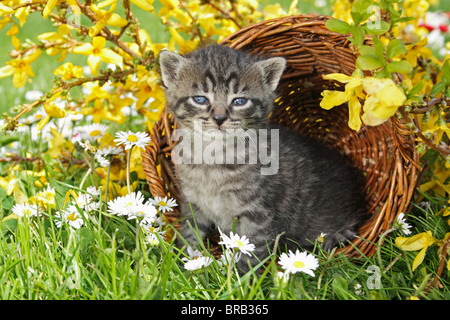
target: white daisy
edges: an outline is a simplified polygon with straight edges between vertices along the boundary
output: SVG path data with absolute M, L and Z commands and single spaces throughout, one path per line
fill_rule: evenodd
M 91 195 L 87 194 L 80 193 L 76 199 L 75 200 L 76 205 L 81 209 L 88 212 L 98 210 L 100 206 L 100 203 L 94 199 Z
M 173 207 L 177 206 L 176 200 L 172 198 L 167 199 L 167 197 L 161 198 L 163 197 L 156 197 L 153 199 L 149 199 L 153 205 L 157 207 L 160 212 L 173 211 Z
M 150 234 L 147 234 L 144 241 L 150 245 L 153 246 L 158 246 L 160 243 L 160 241 L 156 234 L 152 233 L 148 233 Z
M 131 149 L 134 145 L 140 148 L 145 148 L 145 144 L 146 145 L 150 143 L 150 138 L 146 132 L 137 132 L 135 133 L 131 131 L 126 132 L 122 131 L 116 133 L 116 137 L 118 138 L 113 141 L 117 143 L 117 145 L 121 145 L 124 144 L 125 146 L 125 150 Z
M 411 234 L 411 231 L 409 230 L 411 227 L 411 225 L 407 223 L 406 222 L 405 216 L 403 212 L 396 217 L 396 218 L 393 225 L 393 230 L 398 230 L 406 235 Z
M 82 139 L 89 140 L 95 140 L 102 137 L 107 131 L 108 130 L 108 126 L 103 124 L 97 123 L 81 126 L 77 128 L 77 132 L 79 132 L 82 138 Z
M 123 152 L 123 149 L 117 147 L 111 146 L 106 147 L 101 149 L 98 149 L 97 153 L 103 156 L 112 156 L 117 155 Z
M 12 213 L 16 215 L 21 218 L 23 217 L 27 218 L 35 216 L 39 215 L 38 214 L 38 210 L 36 206 L 28 204 L 29 203 L 23 203 L 21 204 L 17 204 L 12 207 Z
M 182 258 L 183 261 L 185 261 L 184 267 L 186 270 L 193 271 L 199 270 L 207 267 L 213 262 L 212 258 L 203 256 L 198 250 L 193 249 L 190 247 L 187 248 L 189 258 Z
M 155 207 L 151 204 L 151 203 L 147 202 L 146 203 L 142 203 L 134 204 L 128 207 L 128 220 L 135 219 L 146 221 L 146 223 L 152 223 L 156 221 L 157 211 Z
M 67 209 L 62 211 L 63 212 L 56 212 L 55 215 L 56 217 L 60 218 L 60 221 L 56 221 L 55 224 L 57 227 L 61 227 L 63 221 L 66 221 L 69 225 L 70 226 L 76 229 L 80 229 L 84 222 L 78 210 L 75 205 L 70 205 Z
M 203 256 L 192 260 L 191 260 L 185 263 L 184 266 L 185 269 L 190 271 L 194 271 L 202 269 L 208 267 L 212 262 L 213 261 L 212 258 Z
M 311 254 L 309 254 L 306 252 L 301 252 L 297 249 L 294 254 L 290 249 L 288 254 L 282 253 L 279 260 L 279 263 L 283 269 L 290 273 L 305 272 L 313 277 L 315 276 L 313 271 L 319 266 L 317 258 Z
M 274 281 L 276 285 L 282 288 L 284 288 L 288 282 L 290 277 L 290 273 L 288 272 L 283 272 L 279 271 L 275 274 Z
M 123 215 L 129 215 L 133 211 L 133 206 L 137 206 L 144 203 L 144 199 L 143 194 L 139 192 L 133 192 L 124 196 L 118 197 L 108 202 L 108 212 L 111 214 L 120 216 Z
M 249 242 L 249 239 L 245 236 L 240 237 L 238 234 L 234 234 L 233 232 L 230 232 L 230 237 L 229 237 L 225 235 L 220 231 L 222 241 L 218 242 L 226 246 L 226 248 L 231 249 L 236 249 L 243 253 L 248 255 L 251 256 L 251 252 L 255 250 L 255 246 Z
M 100 192 L 96 187 L 92 186 L 86 188 L 87 193 L 93 196 L 99 197 L 100 196 Z
M 95 155 L 95 159 L 100 166 L 101 167 L 108 167 L 110 163 L 111 162 L 107 159 L 97 151 Z
M 223 253 L 218 260 L 216 260 L 218 264 L 222 267 L 222 274 L 226 275 L 225 267 L 226 268 L 227 268 L 232 264 L 238 263 L 240 259 L 242 254 L 240 251 L 234 252 L 229 249 L 225 249 L 224 251 L 223 249 Z
M 328 234 L 324 233 L 322 233 L 318 236 L 317 241 L 320 243 L 324 243 L 325 241 L 326 235 Z

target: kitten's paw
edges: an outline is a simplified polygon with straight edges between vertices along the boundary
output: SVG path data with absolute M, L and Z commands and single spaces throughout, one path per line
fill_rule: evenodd
M 345 246 L 354 239 L 357 235 L 355 231 L 351 229 L 346 229 L 348 230 L 340 231 L 331 236 L 326 236 L 325 241 L 323 248 L 330 253 L 332 249 L 338 246 L 340 242 L 342 246 Z

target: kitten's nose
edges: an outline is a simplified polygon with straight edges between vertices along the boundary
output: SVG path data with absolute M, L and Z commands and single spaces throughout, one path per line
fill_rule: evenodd
M 212 116 L 212 117 L 215 122 L 216 122 L 218 126 L 222 125 L 226 120 L 228 118 L 227 115 L 219 114 L 215 115 Z

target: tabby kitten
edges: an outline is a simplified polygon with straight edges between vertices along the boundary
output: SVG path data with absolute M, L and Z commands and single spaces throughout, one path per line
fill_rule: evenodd
M 162 81 L 165 89 L 168 111 L 174 115 L 182 130 L 180 145 L 183 150 L 174 150 L 173 155 L 179 152 L 175 168 L 183 199 L 181 205 L 182 215 L 190 224 L 183 220 L 180 232 L 188 243 L 195 245 L 199 238 L 203 239 L 210 228 L 218 228 L 228 235 L 236 218 L 235 233 L 247 236 L 256 247 L 255 254 L 259 259 L 266 258 L 277 236 L 284 232 L 280 242 L 284 248 L 295 249 L 298 245 L 307 249 L 322 232 L 326 234 L 324 247 L 329 250 L 339 243 L 354 238 L 362 216 L 363 201 L 360 192 L 359 175 L 335 152 L 285 129 L 270 126 L 267 119 L 272 109 L 277 86 L 286 64 L 284 58 L 264 58 L 250 55 L 224 46 L 215 45 L 203 48 L 184 56 L 168 51 L 162 51 L 159 58 Z M 240 266 L 244 269 L 249 261 L 241 258 Z M 198 236 L 192 230 L 194 225 L 198 227 Z M 254 265 L 257 261 L 250 257 L 250 262 Z M 258 154 L 271 155 L 265 158 Z M 270 166 L 272 170 L 264 172 Z

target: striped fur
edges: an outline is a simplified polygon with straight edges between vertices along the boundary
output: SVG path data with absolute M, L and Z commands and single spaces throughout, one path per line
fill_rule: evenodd
M 260 160 L 255 164 L 212 164 L 178 163 L 176 169 L 183 196 L 182 211 L 183 217 L 199 228 L 199 237 L 204 238 L 209 228 L 218 226 L 224 233 L 229 233 L 236 218 L 236 233 L 246 235 L 256 246 L 256 255 L 261 259 L 268 255 L 267 248 L 271 248 L 277 235 L 284 233 L 280 243 L 291 250 L 298 246 L 307 247 L 322 233 L 327 233 L 326 249 L 331 249 L 339 241 L 344 241 L 354 236 L 361 218 L 362 208 L 362 199 L 359 189 L 360 177 L 339 155 L 283 128 L 275 128 L 268 125 L 267 118 L 273 106 L 276 88 L 285 66 L 284 58 L 257 58 L 226 47 L 216 45 L 200 49 L 185 56 L 166 51 L 161 52 L 160 59 L 161 74 L 169 110 L 176 118 L 182 128 L 194 135 L 195 124 L 201 123 L 203 132 L 208 131 L 220 132 L 233 129 L 260 129 L 279 130 L 278 171 L 273 175 L 262 175 L 260 170 L 263 165 Z M 182 223 L 181 233 L 188 242 L 194 244 L 198 240 L 187 223 Z M 204 146 L 196 149 L 193 144 L 192 159 L 196 153 L 204 151 Z M 267 143 L 274 150 L 274 141 L 269 139 Z M 245 269 L 247 262 L 244 258 L 240 265 Z M 219 134 L 227 143 L 231 141 Z M 250 258 L 252 265 L 257 262 Z M 248 142 L 249 136 L 244 138 Z

